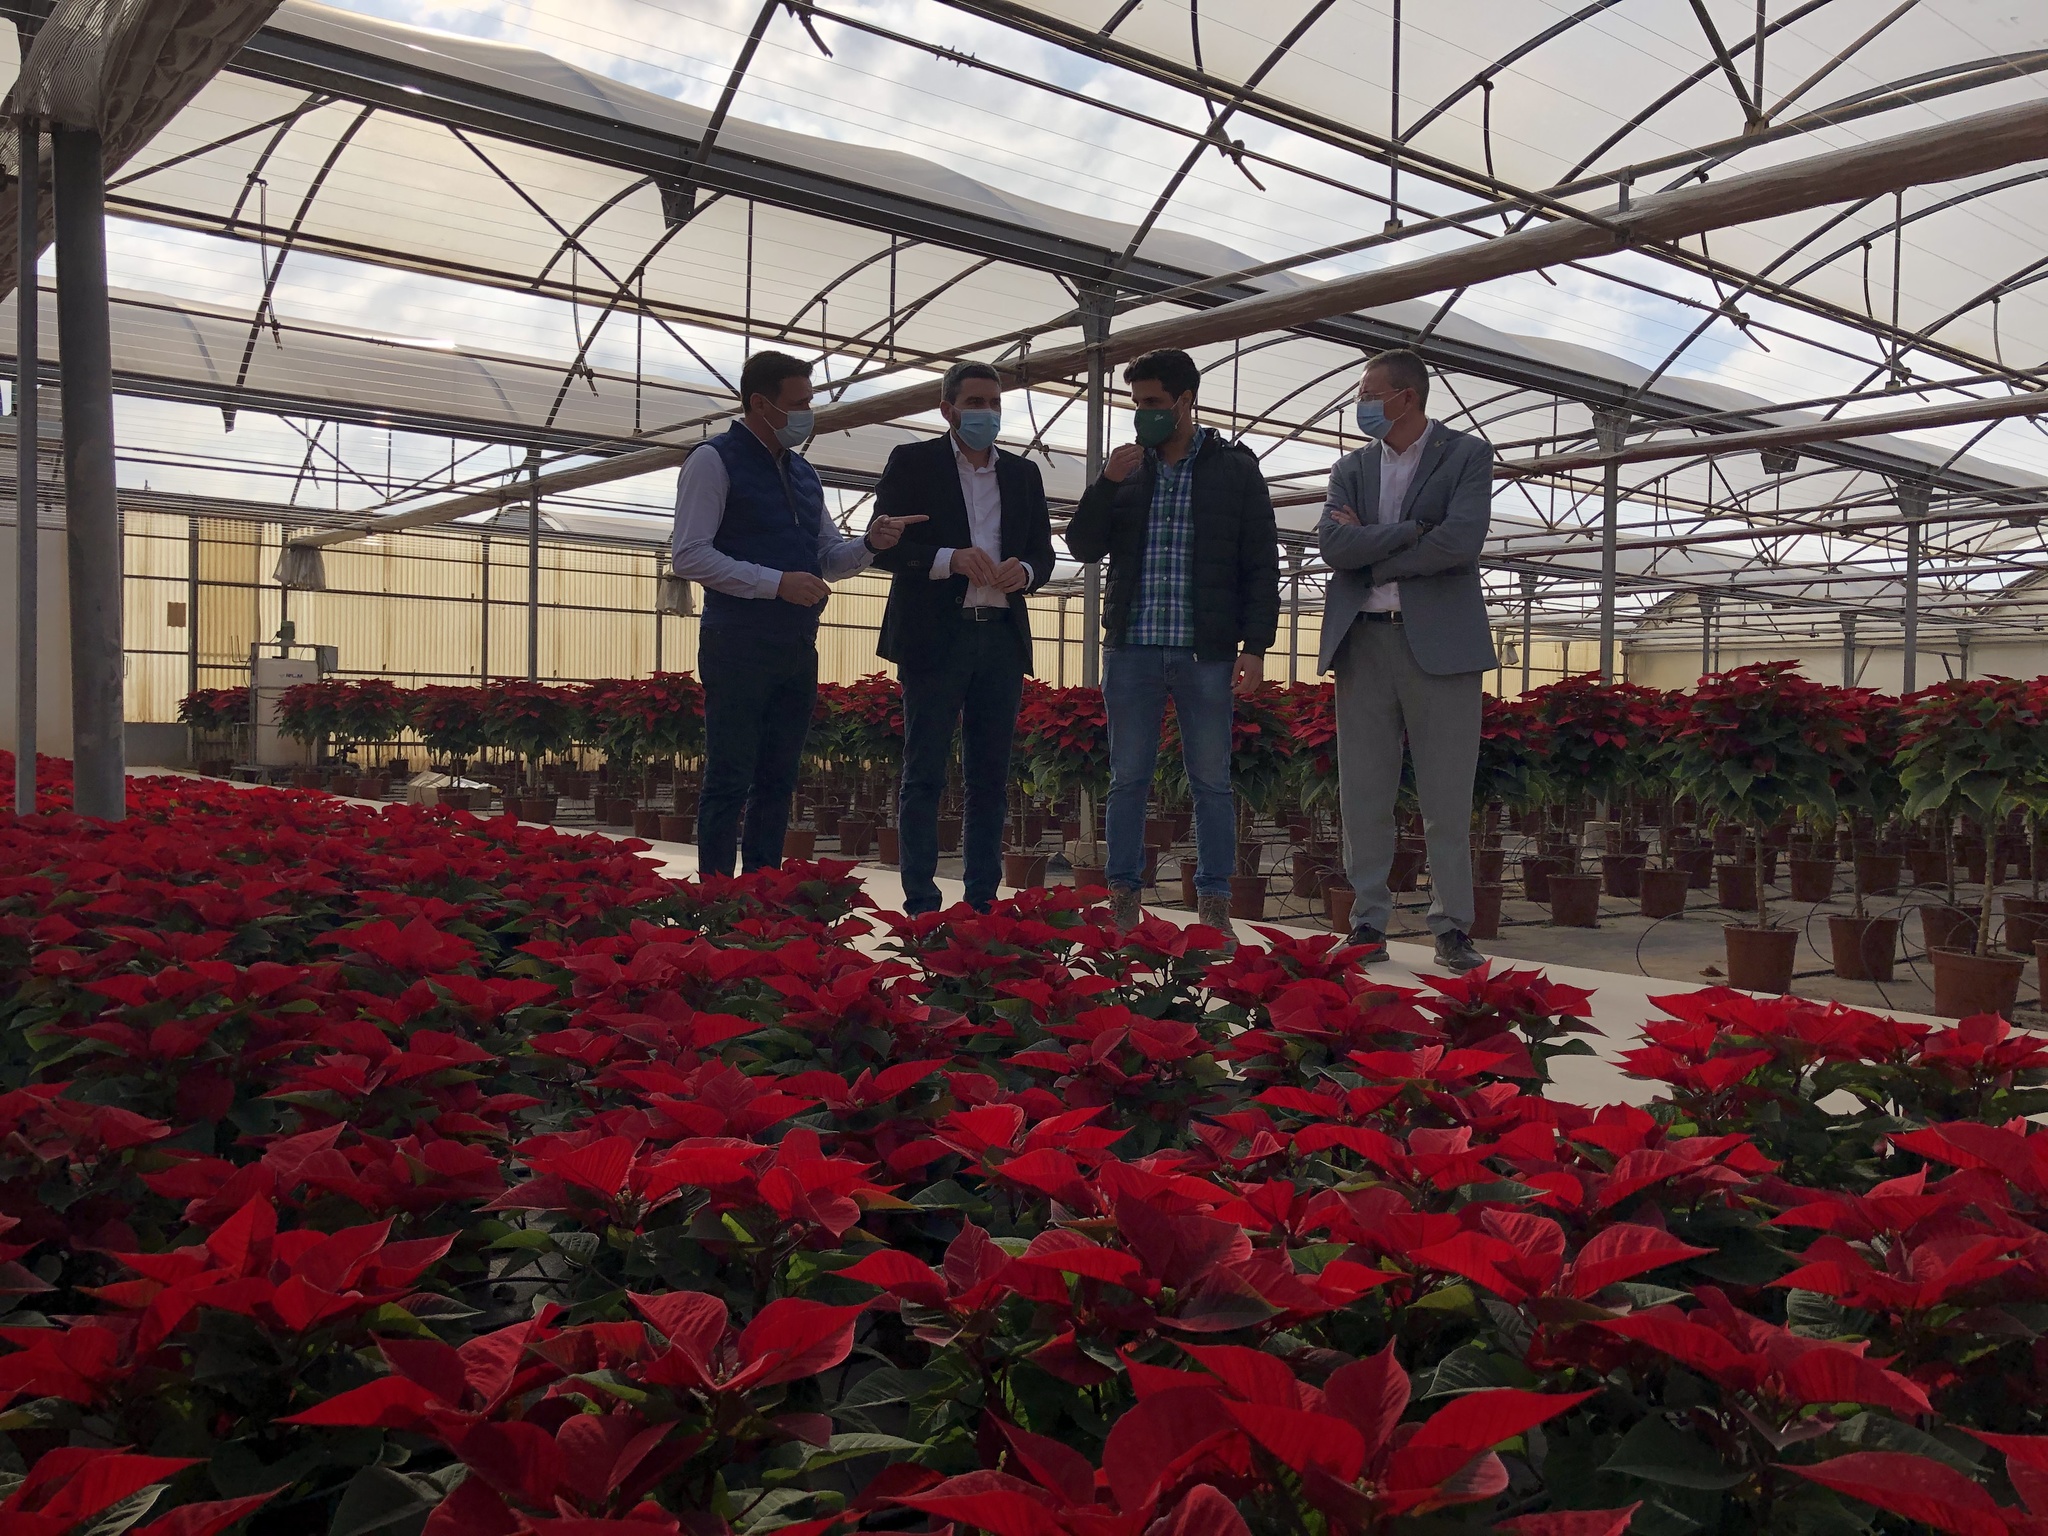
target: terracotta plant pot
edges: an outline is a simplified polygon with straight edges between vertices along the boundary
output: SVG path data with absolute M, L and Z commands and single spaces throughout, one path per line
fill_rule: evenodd
M 632 828 L 635 836 L 647 840 L 656 840 L 661 838 L 662 813 L 652 809 L 635 809 L 631 815 Z
M 1922 847 L 1908 848 L 1905 856 L 1915 886 L 1941 886 L 1948 884 L 1949 862 L 1946 850 L 1941 847 Z
M 816 832 L 812 827 L 788 827 L 785 832 L 782 856 L 784 860 L 811 860 L 815 855 Z M 664 818 L 664 826 L 668 823 L 668 818 Z
M 2024 957 L 1999 955 L 1979 956 L 1960 948 L 1931 948 L 1930 953 L 1934 971 L 1934 1013 L 1942 1017 L 1963 1018 L 1983 1014 L 1995 1014 L 2009 1018 L 2015 1007 L 2020 979 L 2026 964 Z
M 1153 817 L 1147 819 L 1145 825 L 1145 841 L 1148 846 L 1170 848 L 1175 842 L 1174 824 L 1170 817 Z
M 377 800 L 382 798 L 386 789 L 385 781 L 379 776 L 367 775 L 358 779 L 353 789 L 354 798 Z
M 1891 982 L 1893 975 L 1900 922 L 1898 918 L 1830 914 L 1828 918 L 1834 974 L 1843 979 Z
M 518 818 L 523 821 L 540 824 L 553 824 L 558 812 L 559 797 L 553 795 L 525 796 L 518 799 Z
M 1018 889 L 1043 887 L 1047 863 L 1047 856 L 1026 851 L 1006 852 L 1003 856 L 1003 878 L 1006 885 Z
M 1322 867 L 1315 853 L 1305 847 L 1297 847 L 1291 852 L 1292 894 L 1312 900 L 1321 892 Z
M 1688 889 L 1706 890 L 1712 886 L 1716 855 L 1710 845 L 1697 845 L 1674 855 L 1674 863 L 1688 873 Z
M 876 829 L 876 861 L 889 866 L 894 866 L 899 863 L 899 828 L 892 826 L 884 826 Z
M 1230 913 L 1233 918 L 1254 921 L 1264 920 L 1268 892 L 1266 877 L 1256 874 L 1240 874 L 1231 876 Z
M 1558 872 L 1548 876 L 1548 891 L 1552 926 L 1591 928 L 1598 927 L 1601 876 Z
M 1929 952 L 1945 948 L 1968 950 L 1974 949 L 1977 925 L 1973 914 L 1964 909 L 1942 905 L 1930 905 L 1919 908 L 1924 948 Z
M 1727 924 L 1724 928 L 1729 985 L 1740 990 L 1780 995 L 1789 993 L 1800 932 L 1790 928 L 1761 928 Z
M 2035 952 L 2037 961 L 2037 990 L 2042 998 L 2048 999 L 2048 936 L 2036 940 Z
M 1473 873 L 1476 884 L 1498 884 L 1502 882 L 1505 869 L 1505 850 L 1497 845 L 1477 847 L 1473 853 Z
M 835 804 L 819 805 L 814 815 L 813 821 L 815 833 L 828 836 L 837 834 L 844 812 L 843 808 Z
M 2048 933 L 2048 899 L 2006 895 L 2003 899 L 2005 917 L 2002 938 L 2003 947 L 2008 951 L 2025 956 L 2033 955 L 2038 938 Z
M 436 803 L 445 808 L 456 811 L 470 811 L 472 802 L 472 792 L 467 790 L 445 789 L 436 792 Z
M 1858 852 L 1854 857 L 1855 889 L 1863 895 L 1886 894 L 1896 892 L 1899 886 L 1902 859 L 1898 854 Z
M 664 813 L 658 817 L 660 840 L 687 844 L 693 840 L 695 815 L 690 812 Z M 798 855 L 788 853 L 789 844 L 787 833 L 785 839 L 785 857 L 808 857 L 808 852 Z
M 1671 868 L 1644 868 L 1639 875 L 1640 915 L 1651 918 L 1674 918 L 1684 913 L 1691 876 L 1684 867 L 1675 866 Z
M 1538 856 L 1534 857 L 1525 856 L 1521 863 L 1525 899 L 1540 904 L 1549 902 L 1549 881 L 1553 874 L 1562 872 L 1564 868 L 1562 861 L 1555 858 Z
M 1646 861 L 1644 854 L 1623 852 L 1602 855 L 1603 888 L 1606 894 L 1622 898 L 1634 898 L 1639 896 L 1641 879 Z
M 1191 909 L 1198 905 L 1198 894 L 1195 883 L 1198 860 L 1183 857 L 1179 862 L 1180 874 L 1181 900 L 1183 905 Z
M 1073 884 L 1077 889 L 1096 890 L 1107 890 L 1106 869 L 1100 865 L 1076 864 L 1072 866 Z
M 1342 876 L 1334 875 L 1325 880 L 1323 891 L 1326 919 L 1331 931 L 1347 934 L 1350 930 L 1350 916 L 1355 894 L 1351 885 Z M 2048 968 L 2048 952 L 2044 952 L 2043 966 Z
M 1247 840 L 1238 842 L 1237 847 L 1235 873 L 1248 875 L 1260 873 L 1262 869 L 1264 846 L 1262 842 L 1255 840 Z
M 1983 844 L 1972 844 L 1963 846 L 1960 851 L 1966 878 L 1969 883 L 1980 884 L 1985 883 L 1987 868 L 1987 851 Z
M 1835 860 L 1815 858 L 1795 858 L 1790 860 L 1790 896 L 1793 901 L 1816 903 L 1827 901 L 1832 898 L 1837 867 Z
M 840 858 L 863 859 L 867 857 L 873 838 L 874 828 L 872 822 L 849 813 L 840 818 L 838 830 L 839 836 L 839 854 Z
M 939 816 L 937 823 L 937 829 L 939 850 L 943 853 L 955 853 L 959 851 L 961 843 L 962 820 L 956 816 Z
M 1504 888 L 1499 882 L 1484 882 L 1473 885 L 1474 913 L 1469 937 L 1476 939 L 1496 939 L 1499 933 Z
M 1395 892 L 1412 892 L 1417 889 L 1419 878 L 1426 861 L 1426 846 L 1420 842 L 1403 839 L 1398 844 L 1389 874 L 1389 889 Z
M 1753 864 L 1722 864 L 1717 867 L 1717 905 L 1726 910 L 1748 912 L 1754 912 L 1757 907 L 1757 866 Z

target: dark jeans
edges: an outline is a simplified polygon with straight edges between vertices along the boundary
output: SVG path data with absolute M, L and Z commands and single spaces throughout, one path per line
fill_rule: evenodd
M 705 758 L 698 814 L 699 867 L 702 873 L 730 875 L 739 852 L 746 872 L 779 866 L 816 692 L 817 654 L 812 641 L 773 643 L 706 628 L 700 635 L 698 675 L 704 690 Z M 741 818 L 744 810 L 744 842 L 741 846 Z
M 963 855 L 966 901 L 981 909 L 994 900 L 999 885 L 1010 754 L 1021 697 L 1023 666 L 1013 626 L 1006 620 L 978 623 L 962 620 L 945 654 L 900 667 L 905 726 L 904 765 L 899 804 L 899 857 L 907 913 L 936 911 L 941 903 L 934 877 L 938 856 L 937 815 L 958 724 L 961 730 L 965 801 Z

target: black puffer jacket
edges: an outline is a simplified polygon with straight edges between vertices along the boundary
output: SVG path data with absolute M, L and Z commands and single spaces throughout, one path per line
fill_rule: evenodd
M 1275 516 L 1257 456 L 1209 430 L 1196 455 L 1192 495 L 1195 652 L 1204 661 L 1231 660 L 1240 650 L 1263 655 L 1275 640 L 1279 609 L 1279 565 Z M 1109 557 L 1103 623 L 1107 644 L 1121 645 L 1139 581 L 1153 495 L 1152 459 L 1120 483 L 1101 477 L 1084 493 L 1065 533 L 1072 557 L 1083 562 Z

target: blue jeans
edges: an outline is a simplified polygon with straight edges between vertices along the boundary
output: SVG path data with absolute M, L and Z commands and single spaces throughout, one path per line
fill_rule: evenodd
M 1106 809 L 1107 880 L 1114 889 L 1140 889 L 1143 883 L 1145 822 L 1167 698 L 1174 701 L 1195 815 L 1198 895 L 1227 897 L 1236 859 L 1236 835 L 1230 777 L 1233 712 L 1232 687 L 1234 661 L 1203 662 L 1191 650 L 1153 646 L 1127 646 L 1104 651 L 1103 693 L 1108 721 L 1112 781 Z

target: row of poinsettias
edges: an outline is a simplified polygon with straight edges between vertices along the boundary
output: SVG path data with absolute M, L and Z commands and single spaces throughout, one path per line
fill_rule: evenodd
M 1369 1530 L 1436 1517 L 1548 1536 L 1860 1524 L 1875 1507 L 1962 1533 L 2038 1530 L 2048 1446 L 2048 1134 L 2030 1132 L 2048 1056 L 1992 1020 L 1929 1029 L 1794 1001 L 1675 998 L 1630 1063 L 1668 1091 L 1656 1109 L 1584 1109 L 1540 1096 L 1545 1064 L 1584 1027 L 1586 997 L 1526 973 L 1403 992 L 1284 935 L 1224 957 L 1202 931 L 1150 926 L 1125 939 L 1052 893 L 986 918 L 877 919 L 833 869 L 673 885 L 614 843 L 429 812 L 147 780 L 130 823 L 0 822 L 0 1088 L 0 1426 L 25 1477 L 0 1497 L 0 1531 L 65 1536 L 152 1502 L 143 1531 L 542 1533 L 982 1528 L 1006 1536 Z

